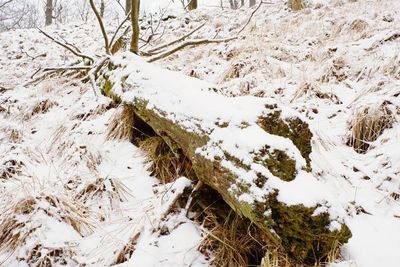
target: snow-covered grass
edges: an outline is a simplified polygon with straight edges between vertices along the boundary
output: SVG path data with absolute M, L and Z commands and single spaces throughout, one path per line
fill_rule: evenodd
M 50 42 L 35 30 L 18 30 L 1 34 L 0 75 L 2 90 L 0 97 L 1 114 L 0 149 L 0 226 L 0 266 L 82 265 L 103 266 L 130 261 L 129 266 L 149 266 L 162 264 L 166 266 L 207 266 L 204 256 L 196 249 L 202 238 L 203 232 L 199 227 L 179 212 L 169 214 L 169 210 L 183 190 L 191 187 L 191 182 L 184 177 L 163 185 L 147 171 L 149 165 L 143 152 L 129 142 L 129 129 L 124 128 L 115 130 L 112 125 L 120 111 L 108 98 L 102 96 L 96 97 L 88 84 L 82 84 L 79 79 L 52 77 L 38 84 L 32 84 L 30 76 L 40 67 L 63 64 L 74 60 L 72 56 Z M 85 43 L 83 50 L 93 52 L 101 47 L 94 42 L 99 37 L 94 24 L 76 27 L 72 25 L 60 29 L 48 28 L 52 33 L 61 35 L 78 45 Z M 43 53 L 47 54 L 32 61 L 32 57 Z M 169 229 L 167 234 L 160 232 L 162 228 Z
M 72 61 L 73 57 L 42 36 L 35 29 L 0 33 L 0 230 L 0 264 L 6 266 L 25 266 L 42 263 L 103 266 L 119 263 L 123 266 L 206 266 L 210 262 L 196 249 L 204 239 L 203 229 L 179 211 L 169 214 L 169 209 L 181 192 L 192 184 L 183 177 L 172 183 L 162 184 L 147 172 L 149 165 L 143 152 L 122 137 L 129 137 L 125 127 L 112 136 L 113 124 L 121 111 L 106 97 L 95 97 L 89 85 L 74 79 L 54 77 L 37 84 L 29 84 L 31 75 L 40 67 L 62 65 Z M 263 5 L 245 30 L 245 37 L 226 43 L 188 48 L 156 63 L 162 67 L 204 80 L 217 86 L 216 90 L 222 95 L 231 97 L 247 95 L 274 98 L 280 105 L 297 110 L 309 123 L 313 134 L 312 173 L 320 186 L 321 195 L 329 195 L 337 205 L 329 208 L 348 225 L 354 236 L 341 249 L 341 262 L 331 266 L 397 266 L 400 259 L 398 252 L 400 219 L 400 27 L 400 2 L 396 0 L 370 1 L 313 1 L 306 9 L 293 13 L 287 10 L 283 1 Z M 187 14 L 176 10 L 178 17 L 162 23 L 159 30 L 164 35 L 142 49 L 146 50 L 179 37 L 205 22 L 205 26 L 190 38 L 227 38 L 244 24 L 252 10 L 246 9 L 232 11 L 215 8 L 204 8 Z M 92 55 L 101 51 L 100 35 L 96 24 L 74 24 L 46 30 L 62 36 Z M 361 154 L 356 151 L 351 140 L 366 143 Z M 218 102 L 208 108 L 218 113 Z M 297 184 L 287 194 L 297 194 Z M 240 111 L 245 115 L 247 106 Z M 385 122 L 389 115 L 391 124 Z

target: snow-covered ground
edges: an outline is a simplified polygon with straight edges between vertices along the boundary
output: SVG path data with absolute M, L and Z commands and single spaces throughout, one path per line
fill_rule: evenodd
M 109 121 L 120 110 L 103 96 L 95 97 L 89 84 L 83 84 L 78 79 L 54 77 L 39 83 L 31 83 L 34 72 L 41 67 L 63 65 L 73 60 L 73 56 L 32 29 L 0 33 L 0 240 L 11 240 L 11 243 L 0 243 L 0 266 L 28 266 L 46 261 L 46 254 L 59 261 L 51 264 L 106 266 L 117 263 L 122 251 L 129 258 L 121 265 L 132 266 L 209 266 L 207 259 L 196 249 L 205 235 L 201 227 L 185 217 L 182 211 L 168 212 L 175 197 L 192 183 L 182 177 L 172 184 L 162 185 L 146 171 L 148 164 L 142 152 L 127 141 L 110 141 L 106 138 Z M 398 266 L 400 255 L 396 250 L 400 240 L 400 86 L 400 0 L 367 1 L 332 1 L 310 1 L 310 7 L 295 13 L 289 12 L 282 1 L 262 5 L 239 39 L 225 43 L 188 48 L 154 64 L 218 85 L 219 94 L 232 97 L 247 95 L 273 98 L 283 106 L 295 109 L 307 119 L 313 133 L 312 173 L 324 192 L 339 204 L 330 211 L 343 219 L 354 235 L 343 247 L 341 262 L 333 266 L 386 267 Z M 163 38 L 154 38 L 154 43 L 144 46 L 143 51 L 176 38 L 204 23 L 206 24 L 190 38 L 216 38 L 230 37 L 245 23 L 252 9 L 233 10 L 204 7 L 189 14 L 176 10 L 177 18 L 164 21 L 157 30 Z M 384 104 L 393 119 L 392 127 L 384 131 L 365 153 L 357 153 L 347 143 L 351 132 L 350 125 L 356 114 L 365 108 L 378 109 Z M 94 22 L 86 25 L 74 24 L 46 30 L 76 44 L 86 53 L 101 53 L 101 36 Z M 150 11 L 152 1 L 143 1 Z M 129 245 L 136 247 L 129 253 Z

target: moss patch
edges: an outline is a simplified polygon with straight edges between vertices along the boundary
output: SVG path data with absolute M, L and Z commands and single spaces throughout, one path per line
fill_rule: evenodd
M 313 217 L 313 214 L 316 208 L 307 208 L 302 205 L 288 206 L 282 203 L 277 200 L 277 193 L 270 195 L 269 204 L 271 208 L 274 224 L 273 228 L 280 238 L 283 246 L 289 255 L 298 262 L 309 264 L 324 262 L 331 250 L 338 241 L 341 244 L 346 243 L 352 235 L 347 226 L 343 225 L 340 231 L 330 231 L 328 227 L 330 223 L 329 213 L 323 213 Z
M 263 128 L 268 133 L 284 137 L 290 139 L 299 150 L 301 154 L 305 159 L 307 163 L 308 171 L 310 171 L 310 155 L 312 151 L 311 140 L 313 136 L 309 128 L 307 123 L 298 118 L 291 118 L 284 120 L 280 119 L 281 111 L 276 111 L 267 116 L 259 118 L 258 122 L 259 126 Z
M 261 149 L 254 158 L 254 162 L 261 164 L 267 167 L 272 174 L 276 176 L 285 181 L 291 181 L 295 179 L 297 173 L 296 168 L 296 162 L 292 159 L 290 159 L 284 151 L 278 150 L 274 150 L 271 152 L 269 146 L 265 146 L 262 150 Z

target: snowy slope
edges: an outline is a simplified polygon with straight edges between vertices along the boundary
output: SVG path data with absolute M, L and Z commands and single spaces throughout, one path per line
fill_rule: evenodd
M 117 257 L 132 244 L 132 240 L 140 233 L 136 241 L 136 249 L 131 258 L 136 260 L 130 266 L 181 266 L 200 266 L 207 265 L 203 255 L 197 251 L 197 246 L 202 238 L 203 231 L 179 212 L 168 215 L 168 211 L 176 198 L 185 187 L 190 187 L 191 183 L 185 178 L 179 179 L 172 184 L 162 185 L 147 172 L 148 163 L 143 153 L 127 141 L 106 141 L 106 134 L 108 125 L 113 115 L 118 111 L 108 98 L 100 96 L 96 98 L 88 84 L 83 84 L 77 79 L 49 78 L 38 84 L 30 84 L 32 74 L 40 67 L 67 63 L 72 57 L 42 36 L 35 30 L 20 30 L 1 34 L 0 75 L 0 84 L 3 88 L 0 97 L 1 115 L 0 130 L 0 206 L 1 212 L 0 240 L 0 266 L 18 266 L 46 264 L 46 255 L 51 256 L 53 266 L 65 264 L 72 266 L 83 264 L 91 266 L 108 266 L 117 262 Z M 84 50 L 88 51 L 95 41 L 87 36 L 95 25 L 87 25 L 77 31 L 74 25 L 61 29 L 46 29 L 78 43 L 86 43 Z M 160 234 L 160 228 L 170 229 L 168 234 Z M 35 60 L 31 58 L 46 53 Z M 10 244 L 4 242 L 15 238 Z
M 287 12 L 281 2 L 261 7 L 246 32 L 246 37 L 232 43 L 193 48 L 175 55 L 162 62 L 165 67 L 215 83 L 219 84 L 221 93 L 229 96 L 246 95 L 275 98 L 284 105 L 296 109 L 307 117 L 314 134 L 312 159 L 313 172 L 325 185 L 325 190 L 331 192 L 342 204 L 342 210 L 346 211 L 346 222 L 354 235 L 343 248 L 342 255 L 349 265 L 353 260 L 356 266 L 397 266 L 400 259 L 396 249 L 400 236 L 396 230 L 400 225 L 398 196 L 400 177 L 400 36 L 400 1 L 312 1 L 309 8 L 297 13 Z M 394 119 L 392 127 L 384 131 L 365 154 L 357 153 L 346 144 L 351 132 L 349 126 L 357 113 L 366 108 L 377 109 L 385 104 Z M 196 34 L 200 36 L 212 36 L 218 34 L 219 38 L 227 36 L 245 22 L 250 12 L 246 10 L 229 13 L 218 11 L 212 13 L 200 10 L 190 18 L 198 23 L 205 20 L 210 24 Z
M 247 36 L 231 42 L 186 49 L 156 64 L 218 85 L 219 92 L 226 96 L 250 95 L 273 98 L 285 106 L 295 109 L 307 119 L 314 134 L 312 160 L 313 173 L 327 194 L 334 197 L 340 206 L 336 209 L 354 235 L 342 249 L 342 262 L 333 266 L 397 266 L 400 259 L 397 249 L 400 239 L 400 110 L 400 0 L 368 1 L 310 1 L 310 7 L 297 13 L 287 11 L 283 2 L 262 5 L 243 34 Z M 126 266 L 208 266 L 207 260 L 196 250 L 205 233 L 199 227 L 179 212 L 166 215 L 172 200 L 190 182 L 183 177 L 172 185 L 162 185 L 146 171 L 147 163 L 143 153 L 127 141 L 106 141 L 107 125 L 117 110 L 107 98 L 94 96 L 89 84 L 82 84 L 79 80 L 54 77 L 38 84 L 30 83 L 32 74 L 40 67 L 63 65 L 75 59 L 34 30 L 19 30 L 0 34 L 0 201 L 1 239 L 7 227 L 12 227 L 11 236 L 17 237 L 14 249 L 0 244 L 0 266 L 24 266 L 45 260 L 45 255 L 59 255 L 58 265 L 64 260 L 71 266 L 80 264 L 107 266 L 115 262 L 118 254 L 134 241 L 136 248 Z M 203 22 L 207 24 L 191 38 L 228 37 L 244 24 L 252 10 L 246 9 L 231 11 L 214 8 L 204 8 L 164 22 L 158 31 L 166 30 L 162 38 L 142 48 L 146 50 L 191 31 Z M 346 143 L 351 132 L 349 127 L 357 112 L 366 108 L 376 109 L 384 103 L 394 120 L 391 128 L 385 130 L 365 153 L 358 153 Z M 46 29 L 82 47 L 82 51 L 93 54 L 102 52 L 97 41 L 101 38 L 95 24 L 72 25 Z M 164 235 L 158 230 L 166 226 L 170 234 Z M 28 255 L 27 251 L 36 251 L 35 255 Z M 71 221 L 78 221 L 78 227 Z

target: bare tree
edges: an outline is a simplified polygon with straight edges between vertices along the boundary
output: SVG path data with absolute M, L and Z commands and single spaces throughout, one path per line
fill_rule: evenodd
M 238 9 L 239 6 L 238 1 L 239 0 L 229 0 L 231 10 L 232 9 Z
M 52 24 L 53 20 L 53 0 L 48 0 L 46 1 L 45 18 L 45 25 L 47 26 Z
M 136 54 L 140 53 L 139 52 L 139 16 L 140 0 L 131 0 L 131 14 L 132 34 L 130 47 L 130 51 Z
M 41 16 L 39 14 L 38 8 L 35 4 L 30 1 L 22 0 L 0 0 L 0 31 L 9 30 L 17 28 L 30 28 L 38 26 L 39 21 Z

